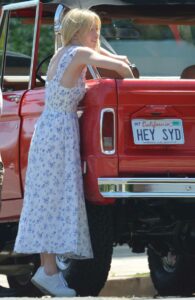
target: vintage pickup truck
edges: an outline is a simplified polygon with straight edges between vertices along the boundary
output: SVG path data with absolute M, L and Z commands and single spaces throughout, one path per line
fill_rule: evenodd
M 0 81 L 3 94 L 3 111 L 0 121 L 0 149 L 5 168 L 2 196 L 2 208 L 0 216 L 0 273 L 6 274 L 11 287 L 17 288 L 20 295 L 38 295 L 38 291 L 31 285 L 30 279 L 39 264 L 38 255 L 18 255 L 12 251 L 17 231 L 17 227 L 22 205 L 26 167 L 29 147 L 35 124 L 44 107 L 44 89 L 47 66 L 52 55 L 61 46 L 60 29 L 62 17 L 71 8 L 81 6 L 95 10 L 102 19 L 101 45 L 111 51 L 128 56 L 131 62 L 137 66 L 134 79 L 120 79 L 118 74 L 101 69 L 97 70 L 88 65 L 87 81 L 88 91 L 78 108 L 81 136 L 81 153 L 86 202 L 95 259 L 80 261 L 57 257 L 58 265 L 62 267 L 64 275 L 71 286 L 77 290 L 78 295 L 97 295 L 106 282 L 111 263 L 113 246 L 127 244 L 136 253 L 147 251 L 152 280 L 159 295 L 191 295 L 195 290 L 195 80 L 195 5 L 193 0 L 147 0 L 120 0 L 90 1 L 62 0 L 44 1 L 33 0 L 2 6 L 0 30 Z M 15 61 L 11 64 L 10 53 L 14 53 Z

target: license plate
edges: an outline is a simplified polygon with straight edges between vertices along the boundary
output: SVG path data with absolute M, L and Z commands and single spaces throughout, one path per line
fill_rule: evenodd
M 134 142 L 135 144 L 139 145 L 148 144 L 146 145 L 153 144 L 184 144 L 184 136 L 182 120 L 180 119 L 158 119 L 153 120 L 139 119 L 134 119 L 130 122 L 132 122 L 132 126 Z

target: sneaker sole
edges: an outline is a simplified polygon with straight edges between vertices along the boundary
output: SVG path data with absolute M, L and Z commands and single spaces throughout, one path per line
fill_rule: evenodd
M 31 279 L 31 281 L 33 284 L 35 286 L 42 292 L 47 295 L 50 295 L 55 297 L 56 295 L 53 294 L 46 289 L 44 288 L 40 285 L 33 279 Z
M 75 295 L 68 295 L 58 296 L 52 293 L 40 285 L 32 278 L 31 281 L 33 284 L 35 286 L 42 292 L 46 295 L 49 295 L 55 297 L 76 297 L 76 293 Z

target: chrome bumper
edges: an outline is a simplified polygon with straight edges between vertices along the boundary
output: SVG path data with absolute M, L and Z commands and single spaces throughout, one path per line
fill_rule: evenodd
M 98 178 L 98 182 L 99 190 L 102 196 L 106 198 L 146 198 L 144 197 L 151 198 L 157 197 L 162 198 L 166 197 L 177 198 L 191 198 L 195 197 L 195 178 Z

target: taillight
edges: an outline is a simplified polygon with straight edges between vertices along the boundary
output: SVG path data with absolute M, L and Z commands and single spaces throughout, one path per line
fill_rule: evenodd
M 113 154 L 115 153 L 116 141 L 115 119 L 115 112 L 113 108 L 106 108 L 101 111 L 100 122 L 100 139 L 101 149 L 102 153 L 109 155 Z

